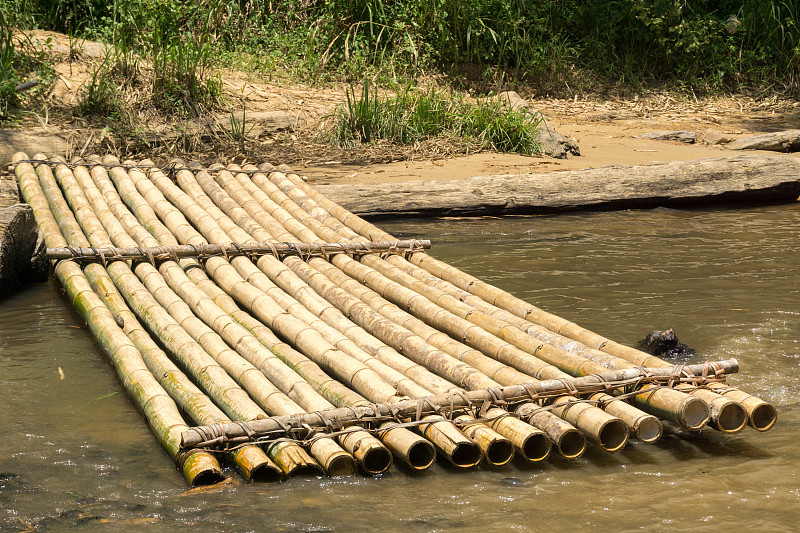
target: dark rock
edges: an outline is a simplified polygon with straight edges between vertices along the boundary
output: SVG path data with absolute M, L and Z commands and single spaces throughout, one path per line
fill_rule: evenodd
M 532 108 L 528 102 L 520 97 L 515 91 L 508 91 L 500 93 L 499 97 L 508 101 L 508 105 L 513 109 L 520 110 L 541 120 L 540 128 L 536 136 L 536 140 L 541 148 L 543 154 L 555 158 L 566 159 L 570 154 L 574 156 L 580 156 L 580 150 L 576 142 L 568 138 L 551 128 L 544 116 L 538 111 Z
M 656 330 L 651 331 L 640 343 L 644 350 L 652 355 L 673 357 L 690 355 L 694 354 L 694 350 L 684 344 L 680 343 L 672 328 L 664 331 Z
M 682 131 L 661 131 L 642 134 L 635 136 L 638 138 L 667 141 L 677 141 L 689 144 L 695 143 L 697 139 L 697 134 L 693 131 L 680 130 Z
M 719 130 L 714 129 L 710 129 L 705 132 L 702 136 L 702 140 L 705 144 L 712 145 L 716 145 L 725 144 L 730 142 L 734 139 L 732 137 Z

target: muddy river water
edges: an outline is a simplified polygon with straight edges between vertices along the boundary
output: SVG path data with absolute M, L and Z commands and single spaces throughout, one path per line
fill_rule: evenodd
M 383 478 L 295 478 L 277 485 L 246 485 L 234 479 L 232 483 L 189 491 L 125 394 L 108 362 L 54 283 L 32 287 L 0 303 L 0 531 L 190 531 L 202 528 L 207 531 L 499 531 L 596 530 L 611 531 L 668 530 L 721 531 L 731 528 L 755 531 L 797 531 L 800 519 L 800 205 L 722 210 L 658 210 L 497 219 L 404 220 L 380 223 L 398 237 L 427 237 L 435 241 L 432 254 L 546 309 L 621 342 L 634 345 L 648 330 L 674 328 L 680 339 L 698 352 L 688 362 L 738 357 L 742 372 L 731 381 L 777 405 L 780 414 L 777 426 L 763 435 L 751 429 L 730 437 L 709 430 L 688 439 L 669 435 L 654 445 L 632 444 L 613 456 L 591 447 L 577 462 L 553 458 L 541 464 L 459 472 L 438 464 L 417 476 L 396 467 Z

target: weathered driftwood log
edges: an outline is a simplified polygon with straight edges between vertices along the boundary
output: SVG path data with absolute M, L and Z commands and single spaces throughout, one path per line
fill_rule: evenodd
M 638 166 L 619 165 L 565 172 L 541 174 L 478 176 L 460 181 L 456 187 L 450 181 L 421 181 L 391 184 L 317 185 L 317 190 L 335 202 L 357 214 L 370 217 L 382 217 L 420 215 L 427 216 L 476 214 L 526 214 L 549 213 L 590 209 L 595 210 L 691 206 L 730 202 L 770 202 L 793 201 L 800 196 L 800 160 L 788 157 L 736 156 L 721 158 L 708 158 L 685 162 L 655 163 Z
M 427 416 L 434 414 L 434 407 L 441 409 L 445 406 L 460 409 L 470 405 L 501 400 L 511 403 L 530 399 L 534 396 L 553 395 L 551 396 L 568 395 L 575 391 L 582 394 L 604 390 L 607 384 L 615 386 L 624 381 L 646 380 L 668 382 L 676 374 L 700 377 L 712 367 L 727 374 L 738 372 L 738 363 L 734 358 L 724 361 L 675 367 L 651 368 L 646 372 L 641 369 L 629 369 L 592 375 L 579 378 L 562 378 L 486 390 L 471 391 L 460 394 L 449 394 L 414 400 L 408 400 L 392 403 L 373 404 L 368 406 L 339 408 L 326 411 L 286 417 L 274 417 L 241 423 L 216 425 L 211 427 L 192 428 L 182 433 L 182 445 L 184 449 L 200 446 L 208 440 L 225 437 L 221 440 L 239 439 L 277 433 L 283 431 L 287 425 L 299 427 L 306 423 L 309 427 L 324 428 L 334 421 L 344 425 L 355 424 L 370 418 Z
M 784 152 L 792 152 L 800 150 L 800 128 L 794 130 L 790 130 L 759 135 L 736 140 L 728 144 L 727 148 L 738 150 L 762 150 Z

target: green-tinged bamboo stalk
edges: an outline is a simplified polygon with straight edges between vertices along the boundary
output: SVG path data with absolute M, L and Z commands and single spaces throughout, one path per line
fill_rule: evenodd
M 212 395 L 226 414 L 234 419 L 247 420 L 267 416 L 229 376 L 224 367 L 244 373 L 247 369 L 237 365 L 232 356 L 237 357 L 224 346 L 207 346 L 209 353 L 194 340 L 179 322 L 161 307 L 146 286 L 149 282 L 154 292 L 161 291 L 162 297 L 170 298 L 167 304 L 174 312 L 182 303 L 166 286 L 158 273 L 152 265 L 141 263 L 134 268 L 146 282 L 144 286 L 124 262 L 116 262 L 108 265 L 107 272 L 127 302 L 170 351 L 178 357 L 186 368 L 207 392 Z M 61 208 L 65 214 L 64 220 L 71 220 L 72 233 L 76 238 L 81 230 L 90 237 L 86 245 L 109 246 L 111 242 L 106 230 L 95 216 L 91 205 L 70 169 L 63 165 L 56 167 L 56 178 L 76 216 L 77 221 L 67 214 L 69 208 L 65 205 Z M 320 467 L 299 447 L 292 443 L 280 443 L 268 450 L 270 457 L 286 474 Z M 186 307 L 187 314 L 179 318 L 190 329 L 197 327 L 196 319 Z M 61 195 L 55 183 L 46 183 L 44 189 L 51 192 L 54 204 Z M 102 196 L 95 190 L 95 201 L 104 202 Z M 107 223 L 119 223 L 107 217 Z M 253 469 L 243 469 L 247 476 Z M 256 389 L 259 395 L 268 391 Z M 246 451 L 252 455 L 256 451 Z
M 408 261 L 426 270 L 435 276 L 449 282 L 463 290 L 480 297 L 489 304 L 496 306 L 528 321 L 542 326 L 555 333 L 577 341 L 592 349 L 604 352 L 638 365 L 647 366 L 668 366 L 669 364 L 644 352 L 621 344 L 583 328 L 574 323 L 540 309 L 498 288 L 484 282 L 422 252 L 418 252 L 407 256 Z M 296 186 L 318 203 L 320 207 L 354 232 L 370 240 L 391 240 L 393 236 L 329 200 L 309 186 L 295 174 L 287 173 L 286 177 Z M 748 424 L 760 431 L 765 431 L 773 427 L 777 419 L 777 411 L 773 406 L 754 396 L 738 390 L 734 397 L 747 411 L 749 420 Z M 731 388 L 723 386 L 725 395 L 731 396 Z M 711 389 L 721 393 L 720 386 L 710 386 Z M 264 169 L 269 172 L 274 168 L 267 164 Z
M 202 451 L 189 454 L 181 453 L 180 436 L 188 427 L 181 416 L 175 403 L 147 369 L 141 354 L 118 326 L 113 315 L 92 289 L 80 268 L 74 262 L 62 261 L 55 266 L 54 273 L 61 283 L 74 307 L 82 316 L 101 347 L 111 360 L 127 392 L 144 414 L 154 433 L 169 456 L 178 463 L 187 482 L 192 486 L 214 483 L 222 480 L 224 476 L 216 459 L 212 454 Z M 42 191 L 34 168 L 28 163 L 17 163 L 15 170 L 22 197 L 31 206 L 40 229 L 48 246 L 62 246 L 67 244 Z M 13 156 L 13 162 L 29 159 L 25 153 L 18 153 Z
M 248 376 L 239 382 L 257 391 L 265 391 L 266 396 L 255 394 L 254 399 L 271 415 L 286 415 L 304 412 L 296 403 L 272 386 L 261 374 L 267 365 L 267 359 L 276 357 L 220 309 L 188 278 L 181 267 L 171 261 L 160 265 L 159 271 L 178 295 L 186 301 L 206 323 L 214 325 L 217 332 L 223 335 L 225 341 L 236 348 L 248 362 L 260 368 L 255 374 L 242 367 Z M 87 197 L 93 198 L 93 207 L 110 232 L 113 240 L 130 245 L 128 235 L 139 238 L 134 242 L 144 246 L 158 245 L 157 241 L 125 206 L 103 167 L 93 167 L 91 176 L 75 169 Z M 349 475 L 355 472 L 353 458 L 330 439 L 317 439 L 310 448 L 311 454 L 329 475 Z M 316 401 L 318 395 L 293 372 L 279 362 L 268 375 L 274 380 L 289 380 L 289 389 L 296 389 L 297 394 L 314 395 L 312 402 L 313 409 L 327 409 L 333 406 L 320 397 Z M 134 203 L 142 218 L 155 217 L 154 212 L 147 213 L 143 203 Z M 197 339 L 205 343 L 213 336 L 203 329 Z M 195 262 L 184 260 L 184 267 L 194 271 Z M 167 305 L 174 313 L 179 306 L 173 302 Z M 150 226 L 154 228 L 158 226 L 157 221 L 151 221 Z M 185 316 L 187 306 L 181 306 Z M 188 319 L 184 316 L 181 323 Z

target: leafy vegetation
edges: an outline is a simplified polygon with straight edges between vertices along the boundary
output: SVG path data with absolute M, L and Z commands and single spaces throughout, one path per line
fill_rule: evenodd
M 52 69 L 46 60 L 44 54 L 35 50 L 24 35 L 14 35 L 17 24 L 17 14 L 12 11 L 0 7 L 0 121 L 9 119 L 21 106 L 23 98 L 33 102 L 38 102 L 48 90 L 53 77 Z M 31 81 L 39 82 L 34 89 L 21 94 L 16 87 Z
M 532 155 L 540 150 L 535 140 L 540 120 L 524 112 L 512 109 L 497 98 L 480 100 L 474 105 L 455 93 L 438 91 L 432 87 L 420 91 L 408 85 L 393 97 L 380 97 L 367 81 L 363 86 L 360 97 L 356 97 L 355 90 L 352 86 L 346 94 L 346 106 L 338 108 L 334 116 L 334 125 L 328 133 L 328 139 L 339 146 L 351 146 L 357 143 L 368 143 L 384 139 L 400 144 L 411 144 L 435 137 L 458 137 L 477 143 L 480 147 Z
M 214 82 L 206 82 L 212 56 L 265 73 L 290 72 L 311 81 L 328 78 L 353 80 L 368 75 L 382 82 L 413 78 L 423 72 L 442 72 L 447 75 L 485 82 L 487 87 L 515 79 L 542 92 L 565 93 L 614 87 L 637 88 L 666 83 L 696 91 L 729 91 L 750 87 L 766 87 L 778 91 L 800 92 L 800 3 L 787 0 L 655 0 L 647 2 L 624 0 L 326 0 L 120 0 L 4 0 L 25 24 L 110 41 L 147 54 L 162 67 L 153 92 L 186 111 L 196 101 L 212 102 L 219 96 Z

